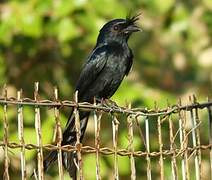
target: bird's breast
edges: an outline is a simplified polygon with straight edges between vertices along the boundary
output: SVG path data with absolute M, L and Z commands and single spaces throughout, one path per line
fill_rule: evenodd
M 130 50 L 122 47 L 120 49 L 120 47 L 118 48 L 111 53 L 109 52 L 108 54 L 106 66 L 105 68 L 114 73 L 121 73 L 118 75 L 122 76 L 125 75 L 126 70 L 130 60 Z

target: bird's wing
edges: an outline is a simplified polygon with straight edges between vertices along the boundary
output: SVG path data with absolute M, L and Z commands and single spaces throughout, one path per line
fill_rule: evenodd
M 98 75 L 102 70 L 107 62 L 106 45 L 100 47 L 95 49 L 89 58 L 86 62 L 82 70 L 78 81 L 76 86 L 76 90 L 78 90 L 79 101 L 90 84 L 98 77 Z
M 133 63 L 133 54 L 130 48 L 130 55 L 128 59 L 129 59 L 127 66 L 127 68 L 125 73 L 126 77 L 129 73 Z

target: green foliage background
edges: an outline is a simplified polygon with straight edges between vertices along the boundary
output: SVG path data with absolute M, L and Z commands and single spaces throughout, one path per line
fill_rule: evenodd
M 197 1 L 193 0 L 184 1 L 166 0 L 136 0 L 132 1 L 122 0 L 53 0 L 6 0 L 0 2 L 0 86 L 7 82 L 9 96 L 16 96 L 16 91 L 22 88 L 24 97 L 33 97 L 33 83 L 39 80 L 41 98 L 53 98 L 53 87 L 58 85 L 60 98 L 71 100 L 75 84 L 79 75 L 82 64 L 94 46 L 99 30 L 106 21 L 115 18 L 124 18 L 130 12 L 134 14 L 142 12 L 141 18 L 138 23 L 144 32 L 135 34 L 130 40 L 130 45 L 134 53 L 134 64 L 130 75 L 126 78 L 113 98 L 118 104 L 123 106 L 130 101 L 133 107 L 153 107 L 155 100 L 161 108 L 167 105 L 167 98 L 171 104 L 175 103 L 180 96 L 186 104 L 188 95 L 195 93 L 201 101 L 211 95 L 212 89 L 212 15 L 212 0 Z M 53 109 L 43 109 L 42 114 L 43 143 L 51 143 L 54 124 Z M 32 108 L 25 106 L 24 111 L 25 132 L 26 143 L 36 143 L 34 128 L 34 112 Z M 11 107 L 8 114 L 10 135 L 10 140 L 17 141 L 17 130 L 16 107 Z M 112 177 L 113 157 L 101 157 L 101 174 L 104 180 Z M 84 174 L 94 180 L 95 172 L 95 157 L 87 154 L 84 158 Z M 106 119 L 101 125 L 106 128 L 102 133 L 103 145 L 112 147 L 111 136 L 111 122 Z M 128 179 L 130 173 L 128 157 L 119 157 L 119 163 L 121 179 Z M 11 175 L 20 175 L 19 151 L 14 151 L 10 154 L 11 158 Z M 35 151 L 27 151 L 27 171 L 29 175 L 34 166 L 35 156 Z M 121 147 L 127 147 L 126 124 L 120 130 L 120 138 L 119 142 Z M 86 136 L 86 144 L 93 144 L 93 122 L 91 119 Z M 137 176 L 141 178 L 145 176 L 145 163 L 138 162 Z M 65 108 L 61 113 L 61 120 L 65 125 L 69 110 Z M 57 173 L 57 168 L 50 170 L 49 176 L 55 177 Z M 139 148 L 143 147 L 135 135 L 135 147 Z M 165 166 L 166 174 L 170 176 L 170 165 Z M 158 175 L 156 169 L 152 174 L 155 179 Z M 157 139 L 152 140 L 153 148 Z M 1 117 L 3 113 L 1 107 L 0 111 Z M 3 159 L 1 158 L 1 166 L 3 166 Z M 3 158 L 3 151 L 0 151 L 1 154 Z M 2 122 L 0 126 L 2 132 Z M 155 161 L 155 166 L 159 163 Z M 3 132 L 0 136 L 3 137 Z

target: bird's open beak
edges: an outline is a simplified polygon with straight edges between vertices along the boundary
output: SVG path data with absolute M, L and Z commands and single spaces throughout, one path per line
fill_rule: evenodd
M 138 26 L 134 25 L 129 25 L 131 26 L 126 27 L 124 30 L 125 33 L 129 33 L 141 31 L 141 30 Z

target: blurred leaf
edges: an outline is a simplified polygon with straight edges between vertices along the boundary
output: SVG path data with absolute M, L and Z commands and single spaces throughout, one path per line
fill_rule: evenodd
M 15 1 L 11 2 L 11 15 L 10 17 L 13 24 L 12 24 L 15 29 L 16 27 L 16 33 L 18 32 L 25 35 L 35 37 L 40 37 L 42 33 L 42 21 L 41 16 L 34 11 L 32 11 L 33 7 L 33 6 L 32 2 L 28 1 L 29 2 L 25 3 L 22 5 Z
M 131 102 L 136 99 L 140 96 L 141 89 L 136 88 L 135 86 L 132 86 L 130 82 L 126 80 L 120 85 L 119 90 L 117 92 L 112 98 L 114 101 L 121 105 L 125 105 L 126 103 L 131 101 Z M 125 98 L 122 98 L 123 97 Z
M 131 169 L 130 168 L 130 161 L 129 157 L 119 156 L 118 161 L 118 165 L 119 173 L 122 175 L 128 175 L 129 174 Z
M 74 9 L 74 3 L 71 1 L 63 0 L 59 0 L 61 1 L 54 1 L 53 6 L 54 4 L 54 10 L 53 10 L 55 17 L 62 17 L 70 14 Z
M 212 4 L 211 0 L 203 0 L 204 5 L 209 9 L 212 10 Z
M 26 124 L 34 124 L 34 109 L 32 107 L 26 106 L 24 107 L 23 108 L 24 123 Z
M 58 37 L 59 41 L 63 42 L 68 41 L 74 38 L 77 38 L 75 37 L 79 34 L 76 26 L 70 18 L 64 18 L 62 19 L 61 19 L 58 25 Z
M 0 26 L 0 42 L 6 45 L 9 45 L 11 42 L 12 37 L 11 26 L 9 23 L 10 22 L 3 22 L 5 23 L 1 23 Z
M 153 8 L 154 6 L 156 10 L 160 12 L 159 13 L 163 14 L 164 13 L 165 13 L 174 5 L 175 1 L 173 0 L 152 0 L 152 1 Z
M 112 13 L 115 17 L 122 17 L 122 16 L 126 17 L 126 15 L 127 15 L 124 7 L 123 4 L 118 1 L 108 0 L 102 0 L 100 4 L 98 0 L 91 0 L 91 1 L 93 4 L 96 11 L 100 14 L 105 16 L 109 16 L 110 17 Z M 103 6 L 102 6 L 104 3 L 104 11 L 102 10 Z M 117 10 L 118 8 L 118 12 Z
M 84 175 L 85 177 L 89 177 L 91 179 L 95 179 L 96 177 L 96 160 L 94 154 L 88 154 L 83 157 L 83 169 Z M 103 177 L 107 177 L 107 170 L 106 165 L 102 159 L 103 158 L 100 158 L 99 163 L 101 176 Z
M 0 86 L 4 86 L 2 85 L 6 83 L 6 73 L 5 75 L 6 71 L 6 68 L 4 60 L 2 56 L 0 54 L 0 78 L 1 76 L 0 81 Z
M 42 33 L 42 22 L 41 17 L 38 16 L 34 14 L 30 14 L 26 16 L 22 16 L 21 18 L 21 22 L 20 27 L 22 31 L 22 33 L 23 33 L 28 36 L 36 37 L 40 37 Z
M 40 1 L 36 1 L 35 5 L 36 9 L 36 11 L 38 14 L 49 15 L 50 12 L 51 14 L 52 10 L 54 1 L 50 0 L 46 0 L 44 1 L 38 0 Z
M 165 13 L 174 5 L 175 1 L 173 0 L 166 0 L 168 1 L 164 0 L 144 0 L 144 2 L 151 11 L 152 14 L 163 14 Z

